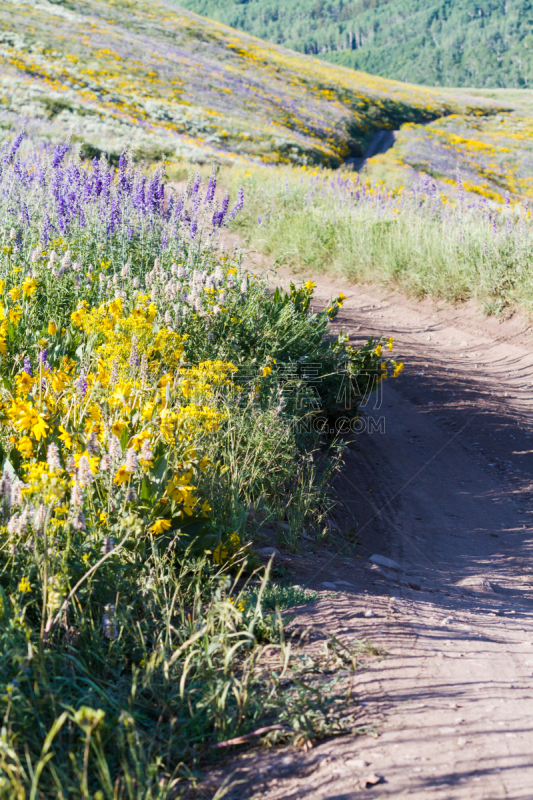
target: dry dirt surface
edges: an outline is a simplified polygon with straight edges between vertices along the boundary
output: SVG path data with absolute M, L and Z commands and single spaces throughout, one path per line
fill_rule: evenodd
M 316 278 L 318 298 L 324 302 L 341 289 L 349 297 L 333 328 L 349 332 L 354 345 L 378 333 L 395 337 L 394 354 L 406 364 L 400 378 L 385 382 L 383 394 L 365 408 L 375 422 L 375 428 L 361 433 L 349 452 L 339 485 L 339 526 L 351 526 L 356 518 L 361 545 L 351 550 L 332 544 L 328 550 L 280 554 L 298 583 L 320 591 L 320 599 L 300 609 L 295 625 L 334 632 L 344 642 L 367 638 L 387 653 L 387 657 L 356 674 L 355 691 L 366 720 L 374 723 L 377 737 L 349 735 L 324 741 L 305 753 L 292 749 L 260 749 L 237 756 L 211 777 L 212 797 L 269 799 L 346 800 L 385 798 L 491 800 L 533 798 L 533 427 L 532 423 L 533 381 L 532 333 L 519 317 L 502 322 L 485 318 L 470 304 L 452 307 L 430 301 L 417 302 L 390 291 Z M 375 554 L 395 560 L 399 568 L 383 568 L 369 560 Z

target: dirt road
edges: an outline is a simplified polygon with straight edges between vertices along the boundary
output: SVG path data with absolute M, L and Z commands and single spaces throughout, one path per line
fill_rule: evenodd
M 380 798 L 472 800 L 533 799 L 533 360 L 531 331 L 518 318 L 503 323 L 482 317 L 471 305 L 455 308 L 427 301 L 419 303 L 389 292 L 317 279 L 317 296 L 325 300 L 341 288 L 349 297 L 334 327 L 351 332 L 354 343 L 379 332 L 395 337 L 395 355 L 407 365 L 400 379 L 386 381 L 381 406 L 366 411 L 380 423 L 377 431 L 361 433 L 337 488 L 343 505 L 337 519 L 357 517 L 362 545 L 351 558 L 331 547 L 329 553 L 284 555 L 301 583 L 323 591 L 321 599 L 303 609 L 295 624 L 334 631 L 344 640 L 368 638 L 389 653 L 386 659 L 359 674 L 355 685 L 358 697 L 379 736 L 346 736 L 321 743 L 306 754 L 293 751 L 256 752 L 239 757 L 230 765 L 227 798 L 362 800 Z M 381 569 L 368 561 L 374 553 L 397 561 L 401 570 Z M 365 785 L 370 775 L 380 783 Z

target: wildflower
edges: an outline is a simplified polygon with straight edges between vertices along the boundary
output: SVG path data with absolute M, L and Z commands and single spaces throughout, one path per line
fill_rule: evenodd
M 20 516 L 18 524 L 18 531 L 22 536 L 27 532 L 27 528 L 29 520 L 29 510 L 27 506 L 25 506 Z
M 41 535 L 43 531 L 46 517 L 46 511 L 45 506 L 41 503 L 35 510 L 33 514 L 33 518 L 32 522 L 33 528 L 36 534 Z
M 109 446 L 109 455 L 113 461 L 122 456 L 122 450 L 119 439 L 113 434 L 110 439 Z
M 74 508 L 80 508 L 83 504 L 83 496 L 80 484 L 76 479 L 71 493 L 71 506 Z
M 151 532 L 157 535 L 172 527 L 171 522 L 165 519 L 158 519 L 150 528 Z
M 112 426 L 112 431 L 117 437 L 121 437 L 124 430 L 128 427 L 128 423 L 123 420 L 116 420 Z
M 71 522 L 72 526 L 75 530 L 82 531 L 86 529 L 86 525 L 85 516 L 82 510 L 78 510 L 77 512 L 72 515 Z
M 130 473 L 134 473 L 138 467 L 138 460 L 136 452 L 133 448 L 129 448 L 126 453 L 125 466 L 126 471 Z
M 380 357 L 382 352 L 382 345 L 380 344 L 378 345 L 377 345 L 374 351 L 377 356 Z
M 48 332 L 51 336 L 56 334 L 57 332 L 57 324 L 52 320 L 51 319 L 48 323 Z
M 66 469 L 68 473 L 72 476 L 74 476 L 77 472 L 77 470 L 75 460 L 73 456 L 69 455 L 66 462 Z
M 65 253 L 63 258 L 61 262 L 61 270 L 66 271 L 69 267 L 71 263 L 71 254 L 69 249 Z
M 13 535 L 18 533 L 19 518 L 19 514 L 15 514 L 10 517 L 7 526 L 7 530 L 10 535 Z
M 30 593 L 31 591 L 31 586 L 29 580 L 25 575 L 20 581 L 19 584 L 19 591 L 22 593 Z
M 387 344 L 389 352 L 392 351 L 393 347 L 394 339 L 393 337 L 390 337 L 388 340 Z
M 126 469 L 126 465 L 122 465 L 117 471 L 115 478 L 115 483 L 121 485 L 128 482 L 131 476 L 131 472 Z
M 93 479 L 90 462 L 86 455 L 82 455 L 79 461 L 78 466 L 78 479 L 81 486 L 88 486 L 92 483 Z
M 12 482 L 10 473 L 6 470 L 5 470 L 0 481 L 0 496 L 4 498 L 4 504 L 9 508 L 11 504 Z
M 101 553 L 106 554 L 113 552 L 115 542 L 112 536 L 106 536 L 103 540 L 100 550 Z
M 129 363 L 128 361 L 130 367 L 135 368 L 139 365 L 139 361 L 137 347 L 137 340 L 134 335 L 131 342 L 131 346 L 129 358 Z
M 397 377 L 401 373 L 404 368 L 404 364 L 401 362 L 395 364 L 393 373 L 393 377 Z
M 24 360 L 23 372 L 32 377 L 32 369 L 31 362 L 28 356 L 26 356 Z
M 90 456 L 94 456 L 98 454 L 100 449 L 98 439 L 95 432 L 93 430 L 87 440 L 86 449 Z
M 85 371 L 83 368 L 80 372 L 77 387 L 78 385 L 78 391 L 82 397 L 86 395 L 87 389 L 87 383 Z
M 71 449 L 72 445 L 72 437 L 70 433 L 65 429 L 63 425 L 60 425 L 59 428 L 60 434 L 59 439 L 64 442 L 64 444 L 67 449 Z
M 110 456 L 106 454 L 104 454 L 101 459 L 100 464 L 100 469 L 102 472 L 106 472 L 110 470 L 112 466 L 112 461 Z
M 166 327 L 169 328 L 172 326 L 172 319 L 170 311 L 166 310 L 164 319 Z
M 115 358 L 112 365 L 112 368 L 110 376 L 110 385 L 111 387 L 115 385 L 118 379 L 118 359 Z
M 153 460 L 153 453 L 151 449 L 151 445 L 149 440 L 145 439 L 142 444 L 141 453 L 141 459 L 145 462 L 149 462 Z
M 61 465 L 59 457 L 59 451 L 56 444 L 53 442 L 48 445 L 47 451 L 47 462 L 50 468 L 54 472 L 59 472 L 61 469 Z
M 25 484 L 21 480 L 17 480 L 13 483 L 12 487 L 11 504 L 14 506 L 20 506 L 22 502 L 22 489 L 25 488 Z
M 117 638 L 118 634 L 115 618 L 115 604 L 106 604 L 102 621 L 102 625 L 105 637 L 110 640 Z
M 245 295 L 248 289 L 248 280 L 246 276 L 245 276 L 242 281 L 240 289 L 241 295 Z
M 36 291 L 38 287 L 37 281 L 29 277 L 25 279 L 25 280 L 21 286 L 21 290 L 24 297 L 31 297 Z
M 148 363 L 147 358 L 145 353 L 143 353 L 141 358 L 141 362 L 139 376 L 142 382 L 148 380 Z

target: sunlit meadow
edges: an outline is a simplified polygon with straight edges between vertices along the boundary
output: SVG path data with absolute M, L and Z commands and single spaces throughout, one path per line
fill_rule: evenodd
M 91 148 L 119 157 L 125 145 L 134 145 L 140 156 L 156 160 L 162 155 L 205 161 L 214 153 L 223 160 L 250 157 L 269 163 L 320 163 L 336 166 L 349 156 L 361 156 L 374 131 L 384 128 L 398 128 L 404 121 L 424 122 L 452 113 L 493 112 L 499 105 L 483 98 L 451 97 L 441 92 L 385 80 L 324 63 L 259 40 L 188 12 L 171 2 L 132 0 L 54 0 L 7 0 L 0 4 L 0 95 L 4 127 L 25 120 L 33 136 L 52 138 L 71 129 L 82 139 L 88 156 Z
M 305 744 L 316 737 L 357 729 L 358 708 L 348 705 L 341 716 L 333 710 L 336 690 L 324 683 L 323 672 L 294 661 L 283 641 L 283 625 L 271 610 L 309 599 L 302 589 L 280 596 L 251 547 L 256 539 L 298 548 L 298 530 L 318 539 L 328 535 L 329 486 L 343 452 L 340 444 L 322 431 L 346 413 L 339 388 L 349 380 L 353 414 L 379 381 L 402 371 L 392 357 L 393 342 L 368 341 L 361 349 L 350 347 L 345 336 L 330 337 L 327 327 L 343 305 L 342 293 L 321 313 L 312 312 L 313 282 L 272 293 L 268 277 L 246 273 L 239 251 L 220 247 L 220 230 L 237 219 L 245 207 L 243 190 L 218 195 L 216 167 L 205 184 L 198 173 L 178 193 L 166 185 L 161 167 L 145 175 L 125 151 L 115 169 L 104 157 L 83 164 L 68 143 L 34 148 L 19 134 L 0 147 L 1 250 L 0 255 L 0 516 L 0 702 L 4 723 L 0 736 L 0 797 L 160 798 L 178 796 L 197 781 L 198 769 L 232 737 L 259 728 L 272 740 Z M 323 663 L 356 667 L 357 652 L 339 652 L 333 642 L 324 654 Z M 280 655 L 274 666 L 263 665 L 266 643 Z M 288 519 L 283 535 L 274 526 Z

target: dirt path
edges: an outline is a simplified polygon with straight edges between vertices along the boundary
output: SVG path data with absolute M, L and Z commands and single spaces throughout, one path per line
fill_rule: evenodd
M 369 720 L 375 721 L 378 736 L 349 736 L 321 743 L 309 752 L 261 751 L 238 757 L 224 773 L 230 779 L 225 798 L 336 800 L 391 798 L 474 800 L 533 798 L 533 423 L 533 357 L 531 333 L 519 319 L 505 322 L 483 319 L 470 305 L 455 309 L 427 301 L 418 303 L 390 292 L 316 279 L 318 297 L 325 300 L 340 288 L 349 296 L 335 327 L 351 332 L 354 343 L 381 332 L 395 337 L 395 355 L 407 364 L 401 379 L 386 381 L 381 407 L 366 412 L 384 421 L 384 431 L 364 432 L 350 453 L 338 489 L 347 525 L 352 514 L 360 521 L 361 547 L 348 557 L 343 552 L 283 554 L 301 583 L 325 592 L 319 601 L 303 609 L 294 624 L 335 631 L 344 640 L 367 638 L 387 651 L 389 657 L 358 675 L 355 688 Z M 401 565 L 401 571 L 382 570 L 367 559 L 373 554 L 388 556 Z M 365 787 L 370 772 L 382 779 L 378 785 Z

